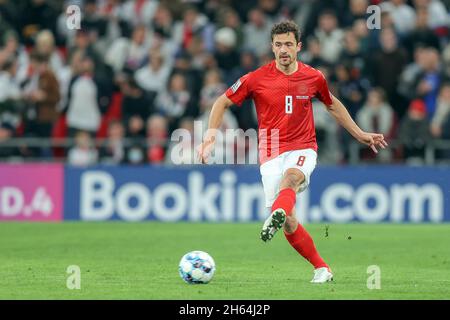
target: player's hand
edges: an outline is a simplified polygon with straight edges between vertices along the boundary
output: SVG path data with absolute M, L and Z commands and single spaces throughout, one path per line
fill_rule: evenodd
M 363 132 L 361 136 L 358 139 L 359 142 L 364 144 L 368 146 L 376 153 L 378 153 L 377 147 L 383 149 L 385 149 L 388 145 L 388 144 L 385 140 L 383 134 Z
M 196 148 L 197 152 L 197 160 L 203 164 L 207 164 L 208 163 L 208 159 L 211 153 L 214 148 L 215 143 L 214 139 L 210 139 L 205 141 Z

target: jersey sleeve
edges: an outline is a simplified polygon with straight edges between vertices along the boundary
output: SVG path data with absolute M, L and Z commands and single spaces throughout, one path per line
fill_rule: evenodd
M 241 106 L 244 100 L 251 97 L 252 93 L 250 87 L 250 82 L 251 74 L 253 73 L 247 73 L 236 81 L 230 88 L 229 87 L 225 93 L 225 94 L 233 103 L 239 106 Z
M 330 106 L 332 103 L 332 99 L 331 94 L 329 90 L 327 82 L 324 76 L 320 71 L 319 74 L 319 78 L 317 83 L 318 85 L 316 95 L 317 98 L 327 106 Z

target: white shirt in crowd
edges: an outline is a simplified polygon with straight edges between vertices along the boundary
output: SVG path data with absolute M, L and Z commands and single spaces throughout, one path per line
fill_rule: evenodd
M 0 102 L 3 102 L 10 99 L 12 100 L 16 100 L 20 98 L 21 97 L 21 93 L 19 85 L 16 83 L 15 79 L 13 79 L 9 73 L 5 71 L 1 71 L 3 72 L 0 72 Z
M 248 23 L 244 26 L 243 30 L 244 36 L 244 45 L 245 49 L 251 50 L 255 52 L 257 56 L 261 56 L 269 52 L 270 52 L 270 45 L 266 39 L 270 39 L 270 35 L 272 26 L 270 21 L 268 21 L 260 28 L 256 27 L 254 24 Z
M 147 42 L 139 46 L 134 43 L 128 38 L 123 37 L 114 41 L 109 49 L 106 54 L 105 58 L 105 62 L 109 64 L 114 70 L 116 72 L 122 71 L 122 70 L 126 63 L 130 60 L 137 61 L 139 62 L 144 60 L 148 53 L 149 46 Z
M 71 100 L 70 99 L 67 115 L 67 123 L 69 127 L 90 131 L 97 131 L 99 127 L 101 119 L 101 115 L 97 100 L 97 87 L 93 80 L 87 76 L 82 76 L 76 80 L 72 87 Z
M 358 124 L 363 130 L 368 131 L 372 131 L 377 130 L 377 132 L 388 135 L 393 126 L 394 116 L 391 106 L 385 103 L 380 104 L 377 108 L 369 106 L 371 105 L 366 104 L 357 112 L 356 119 Z M 374 117 L 378 117 L 378 128 L 374 128 L 372 121 Z
M 75 147 L 71 149 L 70 148 L 68 155 L 68 162 L 70 165 L 79 166 L 87 166 L 96 164 L 98 159 L 98 153 L 96 149 L 84 149 L 76 147 Z
M 414 9 L 410 6 L 406 4 L 402 4 L 397 6 L 390 2 L 384 2 L 380 4 L 382 10 L 389 12 L 391 17 L 392 17 L 395 28 L 400 34 L 403 34 L 411 31 L 415 28 L 416 16 Z
M 61 69 L 57 76 L 59 84 L 61 98 L 58 107 L 59 110 L 61 110 L 66 106 L 68 97 L 68 91 L 70 83 L 71 78 L 72 80 L 73 73 L 70 66 L 65 66 L 65 67 Z
M 134 76 L 136 81 L 140 87 L 148 91 L 152 91 L 159 92 L 164 90 L 166 86 L 171 70 L 171 64 L 165 63 L 157 70 L 153 70 L 148 64 L 136 71 Z
M 428 8 L 428 24 L 431 29 L 435 29 L 436 28 L 445 26 L 450 27 L 450 15 L 447 11 L 444 4 L 441 1 L 437 0 L 433 0 L 429 3 Z
M 137 0 L 128 0 L 121 6 L 120 15 L 121 18 L 134 25 L 140 24 L 144 24 L 148 25 L 152 20 L 159 5 L 159 1 L 153 0 L 145 0 L 145 2 L 140 9 L 138 13 L 136 11 L 136 7 L 135 7 Z
M 340 56 L 343 46 L 344 33 L 342 29 L 336 28 L 332 32 L 328 33 L 321 30 L 317 30 L 315 34 L 319 41 L 321 48 L 321 58 L 327 62 L 333 64 L 337 62 Z

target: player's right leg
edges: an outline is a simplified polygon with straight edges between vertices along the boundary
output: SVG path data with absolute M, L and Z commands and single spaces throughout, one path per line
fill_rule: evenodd
M 301 171 L 294 169 L 286 171 L 281 179 L 279 187 L 280 192 L 276 198 L 272 203 L 271 208 L 271 214 L 265 222 L 261 231 L 261 239 L 266 242 L 272 239 L 276 232 L 282 228 L 287 218 L 291 213 L 295 205 L 296 197 L 296 192 L 300 190 L 301 183 L 306 180 L 304 175 Z
M 265 197 L 265 206 L 269 212 L 269 216 L 264 223 L 259 237 L 265 242 L 271 240 L 277 231 L 282 228 L 286 215 L 280 212 L 275 215 L 272 214 L 271 209 L 273 203 L 277 197 L 279 189 L 280 182 L 282 178 L 282 164 L 283 158 L 280 155 L 276 158 L 272 159 L 261 165 L 260 169 Z

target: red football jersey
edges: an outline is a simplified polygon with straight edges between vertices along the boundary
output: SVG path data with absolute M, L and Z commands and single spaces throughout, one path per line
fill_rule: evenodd
M 298 62 L 298 70 L 290 75 L 286 75 L 276 68 L 275 60 L 253 71 L 243 76 L 232 86 L 226 92 L 226 96 L 234 103 L 240 106 L 245 99 L 250 98 L 255 102 L 258 121 L 259 159 L 263 163 L 287 151 L 311 148 L 317 151 L 317 146 L 311 99 L 315 96 L 327 106 L 333 104 L 326 80 L 321 72 L 301 62 Z

